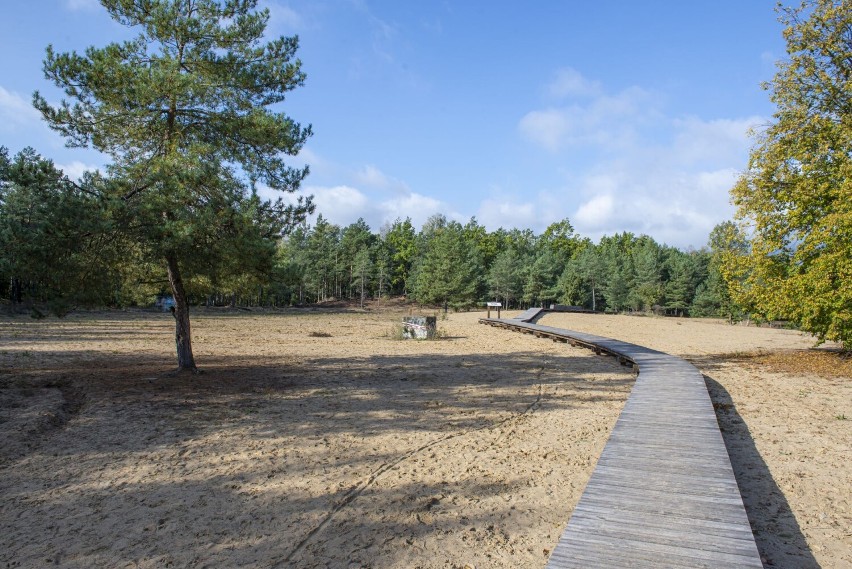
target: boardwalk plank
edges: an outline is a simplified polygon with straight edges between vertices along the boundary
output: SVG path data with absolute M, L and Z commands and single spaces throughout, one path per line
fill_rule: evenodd
M 551 569 L 613 567 L 670 568 L 724 567 L 758 569 L 762 565 L 703 376 L 695 367 L 681 359 L 658 351 L 613 339 L 529 323 L 541 315 L 541 311 L 530 310 L 511 320 L 482 320 L 485 323 L 606 352 L 638 367 L 640 373 L 588 483 L 547 565 Z

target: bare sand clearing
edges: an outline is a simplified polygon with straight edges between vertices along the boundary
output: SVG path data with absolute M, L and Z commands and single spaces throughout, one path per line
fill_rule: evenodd
M 172 376 L 171 316 L 145 313 L 107 313 L 36 322 L 25 318 L 0 319 L 0 567 L 543 567 L 581 493 L 633 383 L 632 373 L 614 360 L 584 350 L 476 324 L 481 313 L 453 314 L 438 323 L 447 338 L 429 342 L 397 341 L 388 336 L 400 313 L 303 311 L 264 314 L 204 312 L 194 314 L 194 343 L 203 376 Z M 685 356 L 705 371 L 766 565 L 782 567 L 852 567 L 850 496 L 851 379 L 782 374 L 746 355 L 755 351 L 803 349 L 814 343 L 798 333 L 683 320 L 552 314 L 541 323 L 607 335 Z

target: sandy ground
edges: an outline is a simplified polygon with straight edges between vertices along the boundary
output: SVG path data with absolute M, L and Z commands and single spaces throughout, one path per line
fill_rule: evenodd
M 172 317 L 153 313 L 108 313 L 41 321 L 19 318 L 0 318 L 0 567 L 543 567 L 586 483 L 633 383 L 632 373 L 612 359 L 577 348 L 476 324 L 480 313 L 453 314 L 438 323 L 446 338 L 430 342 L 395 341 L 391 330 L 401 313 L 321 310 L 271 313 L 198 312 L 193 316 L 194 348 L 203 376 L 173 376 Z M 851 510 L 852 382 L 847 378 L 784 374 L 750 356 L 757 351 L 808 349 L 814 342 L 796 332 L 740 327 L 691 320 L 553 314 L 541 323 L 611 336 L 686 356 L 705 372 L 764 560 L 772 567 L 852 567 Z

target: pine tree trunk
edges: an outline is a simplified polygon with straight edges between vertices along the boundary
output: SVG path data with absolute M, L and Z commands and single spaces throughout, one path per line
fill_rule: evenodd
M 186 293 L 182 281 L 177 261 L 173 254 L 166 257 L 168 272 L 168 276 L 175 301 L 173 312 L 176 324 L 175 337 L 178 366 L 178 371 L 188 371 L 197 372 L 192 350 L 189 311 Z
M 13 304 L 20 304 L 22 300 L 22 288 L 20 280 L 18 278 L 12 277 L 10 281 L 10 299 Z

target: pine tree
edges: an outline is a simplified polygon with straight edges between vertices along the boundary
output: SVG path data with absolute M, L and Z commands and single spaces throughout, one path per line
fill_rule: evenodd
M 356 222 L 351 224 L 344 228 L 341 233 L 339 259 L 341 274 L 346 280 L 346 296 L 352 299 L 352 292 L 358 294 L 358 286 L 355 282 L 357 277 L 357 272 L 355 268 L 355 258 L 362 249 L 371 247 L 374 237 L 369 226 L 361 217 Z
M 676 316 L 683 315 L 691 304 L 694 293 L 695 266 L 690 255 L 672 249 L 669 253 L 667 263 L 668 267 L 669 279 L 665 284 L 666 309 L 674 311 Z
M 316 301 L 326 301 L 335 296 L 337 289 L 338 268 L 339 261 L 340 227 L 329 222 L 320 214 L 317 218 L 315 225 L 310 231 L 305 244 L 305 277 L 306 285 Z
M 580 242 L 574 232 L 574 228 L 567 218 L 558 222 L 554 222 L 548 226 L 539 238 L 539 246 L 552 252 L 555 256 L 558 262 L 565 264 L 576 253 L 580 245 Z
M 598 248 L 605 271 L 605 277 L 602 288 L 607 311 L 618 312 L 630 308 L 630 297 L 635 284 L 636 274 L 633 258 L 633 251 L 636 246 L 637 239 L 634 234 L 626 232 L 608 237 L 601 238 Z
M 392 271 L 391 252 L 386 242 L 380 239 L 376 239 L 373 245 L 372 256 L 375 260 L 374 266 L 375 274 L 375 289 L 377 298 L 381 301 L 382 298 L 387 295 L 390 287 L 390 276 Z
M 607 267 L 597 247 L 587 240 L 578 245 L 581 249 L 567 264 L 559 280 L 558 287 L 561 294 L 559 299 L 565 303 L 573 305 L 584 305 L 594 311 L 599 309 L 598 299 L 601 295 L 602 284 L 606 283 L 607 275 Z
M 664 289 L 662 269 L 661 251 L 659 245 L 649 238 L 642 236 L 638 245 L 632 250 L 632 256 L 634 271 L 634 277 L 628 297 L 628 302 L 634 310 L 651 311 L 663 300 Z
M 116 22 L 141 31 L 134 40 L 86 49 L 85 55 L 58 53 L 48 46 L 43 72 L 69 97 L 54 108 L 37 92 L 33 103 L 50 126 L 66 137 L 70 146 L 91 146 L 109 155 L 113 161 L 107 170 L 115 182 L 104 190 L 104 200 L 112 209 L 112 216 L 148 260 L 157 259 L 165 269 L 175 300 L 176 342 L 178 369 L 196 370 L 191 341 L 187 283 L 195 274 L 258 271 L 271 264 L 278 236 L 286 226 L 299 220 L 312 208 L 307 200 L 292 206 L 259 200 L 251 191 L 258 182 L 287 193 L 296 190 L 308 170 L 288 168 L 281 155 L 295 155 L 312 132 L 271 107 L 283 101 L 287 92 L 302 85 L 305 78 L 295 54 L 298 42 L 294 36 L 263 42 L 269 10 L 256 11 L 257 0 L 101 0 Z
M 487 274 L 487 283 L 490 296 L 496 300 L 502 302 L 507 309 L 511 302 L 519 298 L 522 291 L 521 260 L 512 247 L 498 254 L 490 268 Z
M 430 226 L 428 236 L 424 241 L 425 248 L 416 268 L 414 293 L 417 300 L 422 303 L 448 305 L 456 307 L 471 306 L 476 300 L 479 293 L 482 269 L 474 247 L 465 240 L 462 226 L 456 222 L 435 223 Z
M 406 295 L 410 287 L 410 277 L 416 253 L 416 246 L 417 240 L 416 233 L 410 219 L 406 217 L 405 221 L 396 220 L 385 234 L 385 241 L 391 251 L 392 273 L 391 281 L 395 291 Z
M 553 300 L 558 296 L 556 284 L 561 271 L 558 255 L 562 255 L 548 247 L 538 254 L 527 268 L 523 292 L 523 299 L 529 306 L 536 305 L 542 306 Z
M 488 233 L 485 227 L 479 224 L 475 217 L 472 217 L 464 227 L 464 235 L 466 240 L 474 244 L 484 267 L 490 267 L 500 252 L 502 243 L 500 233 L 496 232 Z
M 371 281 L 373 269 L 373 265 L 369 249 L 365 246 L 356 253 L 353 263 L 354 285 L 358 290 L 360 302 L 360 307 L 363 309 L 368 290 L 368 287 Z

